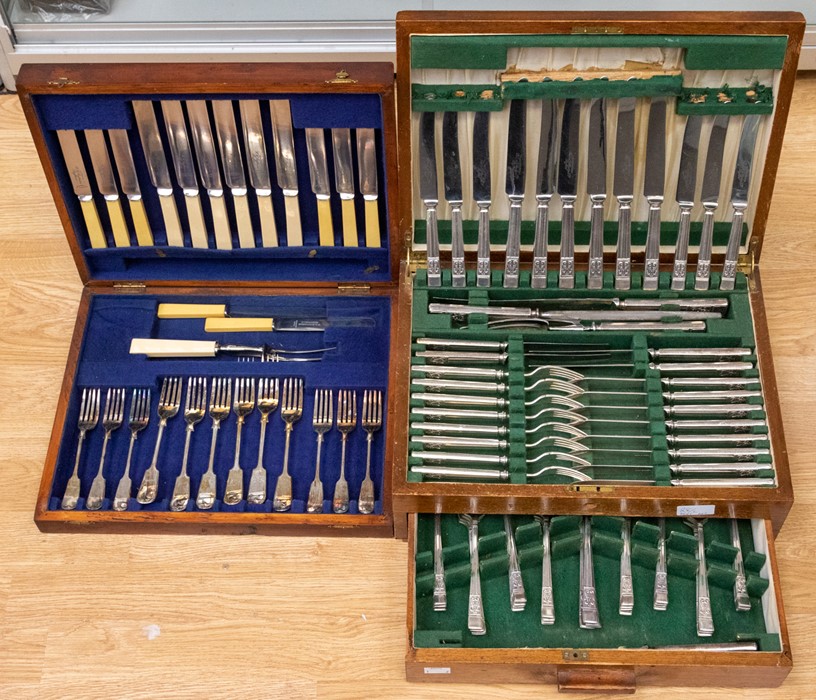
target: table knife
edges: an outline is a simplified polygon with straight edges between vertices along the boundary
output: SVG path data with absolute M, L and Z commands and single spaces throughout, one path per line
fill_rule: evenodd
M 57 135 L 74 192 L 78 198 L 92 248 L 107 248 L 107 243 L 93 198 L 93 194 L 79 147 L 75 132 L 70 130 L 57 130 Z
M 289 100 L 270 100 L 270 105 L 273 139 L 273 143 L 278 183 L 283 191 L 287 226 L 286 225 L 287 245 L 292 246 L 303 246 L 303 240 L 299 206 L 299 190 L 294 145 L 294 139 Z
M 542 109 L 536 184 L 537 215 L 536 215 L 531 288 L 547 288 L 549 214 L 549 204 L 555 189 L 557 166 L 556 134 L 557 126 L 557 105 L 555 100 L 542 100 Z
M 618 203 L 618 231 L 615 274 L 615 288 L 627 290 L 631 288 L 631 207 L 634 197 L 635 112 L 636 102 L 634 96 L 618 99 L 618 118 L 616 134 L 613 193 Z
M 211 100 L 226 185 L 230 187 L 237 225 L 238 240 L 241 248 L 254 248 L 255 244 L 252 221 L 250 217 L 248 201 L 248 190 L 241 152 L 241 146 L 235 120 L 233 102 L 229 100 Z
M 714 119 L 710 134 L 701 191 L 701 198 L 704 209 L 704 217 L 700 242 L 699 246 L 695 279 L 695 290 L 701 291 L 709 289 L 712 246 L 715 212 L 718 206 L 721 181 L 724 146 L 729 120 L 729 115 L 717 115 Z
M 508 288 L 518 287 L 522 207 L 525 190 L 526 162 L 526 101 L 517 99 L 510 102 L 507 149 L 506 186 L 505 190 L 509 200 L 510 208 L 506 246 L 505 270 L 503 287 Z
M 138 245 L 143 246 L 153 246 L 154 242 L 151 229 L 146 214 L 128 137 L 128 132 L 124 129 L 109 129 L 108 134 L 122 189 L 127 198 Z
M 358 245 L 355 205 L 355 194 L 351 135 L 350 128 L 333 128 L 331 131 L 332 139 L 335 182 L 335 187 L 341 202 L 343 245 L 347 247 L 357 247 Z
M 664 195 L 665 168 L 666 110 L 666 99 L 656 97 L 651 100 L 647 131 L 647 142 L 643 193 L 649 205 L 643 284 L 643 290 L 653 291 L 658 289 L 660 247 L 661 211 Z
M 182 231 L 174 195 L 173 185 L 171 180 L 163 143 L 158 127 L 152 101 L 133 101 L 132 105 L 151 182 L 156 190 L 162 213 L 165 229 L 166 242 L 168 246 L 183 247 L 184 243 Z
M 739 145 L 737 160 L 732 187 L 731 198 L 733 213 L 730 233 L 724 263 L 720 286 L 720 290 L 734 290 L 738 258 L 745 212 L 748 205 L 748 196 L 753 156 L 760 117 L 759 115 L 749 115 L 745 117 Z
M 684 134 L 679 167 L 676 194 L 676 200 L 680 210 L 679 223 L 675 251 L 671 288 L 676 291 L 685 290 L 691 211 L 694 205 L 695 197 L 700 132 L 702 123 L 702 117 L 698 115 L 692 115 L 687 118 Z
M 490 287 L 491 276 L 490 255 L 490 221 L 489 214 L 492 198 L 489 137 L 489 112 L 475 112 L 474 117 L 472 159 L 472 174 L 473 196 L 479 210 L 478 220 L 477 269 L 476 283 L 477 287 Z
M 177 180 L 184 193 L 192 244 L 195 248 L 208 248 L 209 244 L 200 201 L 198 180 L 196 174 L 186 123 L 180 101 L 174 100 L 166 100 L 161 103 L 171 152 Z
M 380 225 L 379 221 L 377 159 L 375 132 L 373 128 L 357 128 L 356 133 L 360 190 L 363 196 L 365 207 L 365 234 L 367 247 L 381 247 Z
M 576 200 L 579 171 L 580 114 L 581 110 L 580 102 L 572 97 L 564 101 L 560 146 L 560 154 L 557 187 L 562 206 L 559 275 L 559 288 L 574 288 L 574 205 Z
M 435 112 L 423 112 L 420 116 L 419 163 L 419 182 L 420 196 L 426 208 L 427 281 L 429 286 L 441 286 L 441 274 L 437 220 L 437 207 L 439 199 L 437 178 L 436 157 Z
M 330 203 L 330 186 L 325 144 L 325 136 L 323 128 L 306 128 L 305 132 L 311 187 L 317 201 L 319 240 L 319 246 L 334 246 L 333 224 Z
M 603 287 L 604 205 L 606 198 L 606 118 L 605 99 L 595 98 L 590 101 L 589 126 L 587 152 L 587 190 L 591 203 L 590 235 L 589 244 L 589 260 L 587 286 L 591 289 L 599 289 Z
M 458 112 L 445 112 L 443 116 L 442 131 L 443 159 L 443 178 L 444 194 L 451 211 L 451 247 L 452 287 L 464 287 L 466 281 L 462 219 L 462 209 L 463 201 L 461 171 L 458 136 Z
M 239 104 L 245 144 L 247 151 L 247 162 L 250 182 L 255 192 L 260 218 L 262 243 L 264 247 L 278 247 L 278 237 L 272 201 L 272 191 L 263 126 L 259 102 L 255 100 L 240 100 Z
M 200 178 L 209 198 L 216 246 L 219 249 L 232 249 L 233 245 L 217 154 L 217 150 L 213 136 L 206 100 L 187 100 L 186 105 L 190 123 Z
M 115 180 L 104 134 L 101 130 L 90 129 L 84 131 L 98 190 L 105 200 L 114 240 L 116 247 L 127 247 L 131 246 L 127 225 L 125 221 L 117 185 Z

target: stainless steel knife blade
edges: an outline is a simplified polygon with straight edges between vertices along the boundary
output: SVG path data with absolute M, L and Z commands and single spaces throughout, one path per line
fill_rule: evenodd
M 589 250 L 589 262 L 587 283 L 588 289 L 600 289 L 603 285 L 603 259 L 604 205 L 606 198 L 606 118 L 604 98 L 593 98 L 590 103 L 588 140 L 587 149 L 587 191 L 592 205 L 591 212 Z
M 377 153 L 376 147 L 375 132 L 373 128 L 358 128 L 355 135 L 357 147 L 360 191 L 363 196 L 365 209 L 365 234 L 367 247 L 380 247 L 381 243 L 379 219 Z
M 573 98 L 564 100 L 560 145 L 560 156 L 557 187 L 562 206 L 560 257 L 559 266 L 559 288 L 574 288 L 574 205 L 576 200 L 579 171 L 580 101 Z
M 545 99 L 542 103 L 542 109 L 536 182 L 537 215 L 536 215 L 531 284 L 532 288 L 545 288 L 547 284 L 549 216 L 549 203 L 554 192 L 557 173 L 557 151 L 556 144 L 557 122 L 557 101 Z
M 57 136 L 74 193 L 78 198 L 92 248 L 106 248 L 107 244 L 93 198 L 93 194 L 75 132 L 70 130 L 57 130 Z
M 437 207 L 439 199 L 438 189 L 436 159 L 435 112 L 423 112 L 420 116 L 419 163 L 419 180 L 420 196 L 426 208 L 426 223 L 427 277 L 429 286 L 441 286 L 441 275 L 437 221 Z
M 691 211 L 695 202 L 697 167 L 700 135 L 703 117 L 696 115 L 692 115 L 687 118 L 684 134 L 679 167 L 676 194 L 676 200 L 680 210 L 679 224 L 675 252 L 671 288 L 676 291 L 685 290 Z
M 128 132 L 124 129 L 110 129 L 108 134 L 117 169 L 122 190 L 127 197 L 136 235 L 137 243 L 142 246 L 153 246 L 154 242 L 151 229 L 147 218 L 129 141 Z
M 119 247 L 130 247 L 129 233 L 121 205 L 119 191 L 114 176 L 113 169 L 103 131 L 93 129 L 85 130 L 85 136 L 98 189 L 105 200 L 115 244 Z
M 476 283 L 478 287 L 486 287 L 490 285 L 490 228 L 489 211 L 492 201 L 491 174 L 489 144 L 489 112 L 476 112 L 474 116 L 472 158 L 472 172 L 473 196 L 479 209 L 478 220 L 477 273 Z
M 333 224 L 330 203 L 331 192 L 325 143 L 325 134 L 323 128 L 306 128 L 305 133 L 311 186 L 317 201 L 319 240 L 320 246 L 334 246 Z
M 335 188 L 341 201 L 343 241 L 343 245 L 347 247 L 358 247 L 355 205 L 355 191 L 351 135 L 350 128 L 333 128 L 331 132 L 335 182 Z
M 303 246 L 302 228 L 299 207 L 299 189 L 294 144 L 294 136 L 291 117 L 290 105 L 288 100 L 269 100 L 270 109 L 277 179 L 284 196 L 286 219 L 287 224 L 286 228 L 287 244 L 291 246 Z
M 664 197 L 665 176 L 666 98 L 653 97 L 651 101 L 648 122 L 646 156 L 644 180 L 644 194 L 649 206 L 643 285 L 644 290 L 653 291 L 658 289 L 660 244 L 661 210 Z
M 461 169 L 458 134 L 458 112 L 449 111 L 443 114 L 442 133 L 443 161 L 443 182 L 445 198 L 451 210 L 451 247 L 452 287 L 465 287 L 465 278 L 464 246 L 461 209 L 463 204 Z
M 277 247 L 278 239 L 271 194 L 272 194 L 270 173 L 259 100 L 239 100 L 239 106 L 246 150 L 250 184 L 254 189 L 260 217 L 262 243 L 264 247 Z
M 525 191 L 526 165 L 526 101 L 517 99 L 510 102 L 507 146 L 506 191 L 510 205 L 503 287 L 514 288 L 518 287 L 520 250 L 520 240 L 522 207 Z
M 618 233 L 616 254 L 615 289 L 629 289 L 631 285 L 631 207 L 634 197 L 635 118 L 636 98 L 626 97 L 618 100 L 617 126 L 616 131 L 613 193 L 618 203 Z

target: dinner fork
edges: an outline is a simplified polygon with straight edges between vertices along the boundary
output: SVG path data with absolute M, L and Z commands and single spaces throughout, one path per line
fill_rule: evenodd
M 125 397 L 125 388 L 114 389 L 109 388 L 106 395 L 105 409 L 102 420 L 102 424 L 105 432 L 103 442 L 102 451 L 99 462 L 97 473 L 92 483 L 86 502 L 86 508 L 90 510 L 97 510 L 101 508 L 105 493 L 105 480 L 103 474 L 103 469 L 108 445 L 112 432 L 122 425 L 123 420 Z
M 255 381 L 251 378 L 235 378 L 233 410 L 237 417 L 237 429 L 236 434 L 234 463 L 228 474 L 224 498 L 224 502 L 229 505 L 235 505 L 243 499 L 243 472 L 240 466 L 240 455 L 242 430 L 246 417 L 254 411 L 255 401 Z
M 697 623 L 697 635 L 701 637 L 711 636 L 715 633 L 707 576 L 707 568 L 705 556 L 705 544 L 703 530 L 706 519 L 688 518 L 684 522 L 693 530 L 697 545 L 696 605 Z
M 149 422 L 151 399 L 151 389 L 133 389 L 128 424 L 130 435 L 129 447 L 124 472 L 118 484 L 113 503 L 113 510 L 118 511 L 123 511 L 127 509 L 132 487 L 130 475 L 133 449 L 139 432 L 146 428 Z
M 180 407 L 182 382 L 178 376 L 163 379 L 158 405 L 157 412 L 160 420 L 159 427 L 151 463 L 144 475 L 137 493 L 137 501 L 141 504 L 149 504 L 154 502 L 157 496 L 159 484 L 159 473 L 157 468 L 158 458 L 164 430 L 168 420 L 176 415 Z
M 303 407 L 303 380 L 299 378 L 285 378 L 283 386 L 283 397 L 281 411 L 281 417 L 285 424 L 285 441 L 282 473 L 278 478 L 273 499 L 273 511 L 282 512 L 290 510 L 292 502 L 292 484 L 288 469 L 290 442 L 294 423 L 301 418 Z
M 373 512 L 375 501 L 374 484 L 370 477 L 373 436 L 382 426 L 382 390 L 366 390 L 363 395 L 362 418 L 362 426 L 367 434 L 366 438 L 367 444 L 366 470 L 365 477 L 362 483 L 358 500 L 358 509 L 360 513 L 369 514 Z
M 188 473 L 188 463 L 190 443 L 195 427 L 205 416 L 207 403 L 207 378 L 200 377 L 196 378 L 190 377 L 187 383 L 187 391 L 183 416 L 186 423 L 186 432 L 181 471 L 175 482 L 170 505 L 171 510 L 176 512 L 185 510 L 190 499 L 190 481 Z
M 329 431 L 333 424 L 333 390 L 317 390 L 315 396 L 315 404 L 313 412 L 313 428 L 316 432 L 317 448 L 315 464 L 315 475 L 310 488 L 307 504 L 307 513 L 321 513 L 323 508 L 323 487 L 320 477 L 321 456 L 325 433 Z
M 261 416 L 260 435 L 257 464 L 251 473 L 247 497 L 248 502 L 252 504 L 261 504 L 266 501 L 267 485 L 266 470 L 263 465 L 263 460 L 266 431 L 269 415 L 276 410 L 279 404 L 280 384 L 278 378 L 271 379 L 267 377 L 259 379 L 257 390 L 257 406 Z
M 202 475 L 196 500 L 196 504 L 201 510 L 211 509 L 215 503 L 217 482 L 214 470 L 214 461 L 218 434 L 221 422 L 229 417 L 231 406 L 231 381 L 226 378 L 214 378 L 211 383 L 211 388 L 209 408 L 209 413 L 212 423 L 211 444 L 207 471 Z
M 335 487 L 333 502 L 333 513 L 347 513 L 349 508 L 349 496 L 348 483 L 345 477 L 345 467 L 348 435 L 355 429 L 357 421 L 356 392 L 352 390 L 340 390 L 338 394 L 337 409 L 337 428 L 341 435 L 341 456 L 340 475 Z
M 82 393 L 78 423 L 79 436 L 73 471 L 65 490 L 61 505 L 63 510 L 75 510 L 79 498 L 81 483 L 78 474 L 81 452 L 87 431 L 92 429 L 97 425 L 99 414 L 100 391 L 98 388 L 89 390 L 85 388 Z
M 468 603 L 468 630 L 475 635 L 482 635 L 487 634 L 481 590 L 479 557 L 478 544 L 479 540 L 478 533 L 478 525 L 483 516 L 477 515 L 462 514 L 457 517 L 461 524 L 468 528 L 468 537 L 470 561 L 470 583 Z

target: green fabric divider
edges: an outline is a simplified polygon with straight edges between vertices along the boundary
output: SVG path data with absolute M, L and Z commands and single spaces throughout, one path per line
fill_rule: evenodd
M 633 578 L 635 605 L 632 617 L 618 614 L 622 518 L 594 516 L 591 520 L 596 594 L 603 629 L 583 630 L 578 627 L 579 516 L 558 516 L 551 518 L 551 548 L 556 624 L 540 625 L 541 547 L 540 527 L 531 516 L 511 516 L 527 599 L 525 611 L 512 613 L 509 604 L 506 543 L 502 516 L 484 516 L 479 525 L 480 576 L 487 629 L 486 636 L 474 636 L 466 630 L 470 568 L 466 529 L 453 514 L 441 515 L 447 601 L 447 611 L 433 611 L 433 515 L 420 514 L 417 523 L 415 647 L 441 647 L 453 644 L 475 648 L 595 648 L 636 647 L 700 643 L 696 633 L 696 542 L 689 527 L 678 519 L 667 519 L 669 607 L 666 611 L 655 611 L 652 606 L 654 568 L 657 558 L 657 520 L 631 518 Z M 715 633 L 707 642 L 757 640 L 761 651 L 779 651 L 779 635 L 767 632 L 760 599 L 770 582 L 752 571 L 748 573 L 748 591 L 753 606 L 750 611 L 736 612 L 732 595 L 736 571 L 722 560 L 734 558 L 736 551 L 730 544 L 729 520 L 708 520 L 704 528 L 709 583 Z M 750 521 L 738 521 L 744 559 L 755 555 Z
M 433 68 L 450 69 L 491 69 L 502 70 L 507 68 L 507 50 L 516 47 L 564 47 L 587 48 L 620 47 L 662 47 L 686 49 L 685 66 L 686 70 L 779 69 L 783 66 L 787 45 L 787 36 L 745 35 L 678 35 L 570 34 L 488 35 L 482 34 L 464 35 L 416 35 L 411 38 L 411 67 L 415 69 Z
M 701 88 L 683 88 L 680 98 L 676 103 L 676 113 L 682 115 L 706 115 L 727 114 L 731 115 L 750 114 L 771 114 L 773 110 L 773 88 L 762 85 L 756 85 L 749 88 L 734 88 L 726 85 L 721 87 Z M 726 95 L 730 101 L 724 102 L 719 100 L 720 93 Z
M 420 112 L 467 111 L 502 111 L 505 99 L 502 94 L 502 87 L 492 84 L 412 84 L 412 96 L 411 103 L 413 111 Z

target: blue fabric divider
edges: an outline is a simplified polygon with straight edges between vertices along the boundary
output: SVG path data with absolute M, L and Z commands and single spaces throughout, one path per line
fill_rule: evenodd
M 375 485 L 375 514 L 382 513 L 382 489 L 387 431 L 387 393 L 389 372 L 390 304 L 389 297 L 349 298 L 310 296 L 147 296 L 98 295 L 92 298 L 56 465 L 49 508 L 57 510 L 73 468 L 78 438 L 77 424 L 83 388 L 101 388 L 100 424 L 87 435 L 80 463 L 81 497 L 78 508 L 82 509 L 99 463 L 104 433 L 101 425 L 107 387 L 127 387 L 125 424 L 111 436 L 104 472 L 107 496 L 102 509 L 109 509 L 125 465 L 129 440 L 127 419 L 133 387 L 152 389 L 150 425 L 138 435 L 131 470 L 134 496 L 152 457 L 158 430 L 157 405 L 163 377 L 185 377 L 181 410 L 167 424 L 159 456 L 160 487 L 157 501 L 143 506 L 132 497 L 128 509 L 166 511 L 181 464 L 186 425 L 182 414 L 188 376 L 215 377 L 300 377 L 304 379 L 304 411 L 292 434 L 289 468 L 293 483 L 294 501 L 291 512 L 304 512 L 315 467 L 316 437 L 311 425 L 315 389 L 333 389 L 335 414 L 338 389 L 357 390 L 358 427 L 362 416 L 362 390 L 383 390 L 383 428 L 374 435 L 371 476 Z M 296 316 L 326 316 L 331 320 L 366 319 L 367 326 L 337 326 L 322 332 L 298 332 L 205 334 L 203 319 L 157 319 L 157 305 L 162 302 L 226 304 L 231 315 Z M 268 345 L 302 350 L 336 345 L 320 362 L 242 362 L 233 356 L 186 359 L 153 359 L 128 354 L 132 337 L 213 340 L 226 344 Z M 264 455 L 269 500 L 263 504 L 229 506 L 221 502 L 228 472 L 233 463 L 237 422 L 234 413 L 220 427 L 215 460 L 218 489 L 214 510 L 271 512 L 275 484 L 283 466 L 284 426 L 279 409 L 269 417 Z M 208 465 L 212 421 L 206 416 L 193 433 L 190 455 L 191 501 L 187 510 L 197 510 L 194 502 L 201 477 Z M 365 472 L 366 435 L 360 426 L 349 435 L 346 470 L 352 502 L 350 514 L 358 513 L 356 501 Z M 340 433 L 334 428 L 325 437 L 321 473 L 324 489 L 324 512 L 331 513 L 331 501 L 340 466 Z M 260 415 L 256 409 L 247 419 L 242 434 L 241 462 L 245 492 L 258 456 Z

